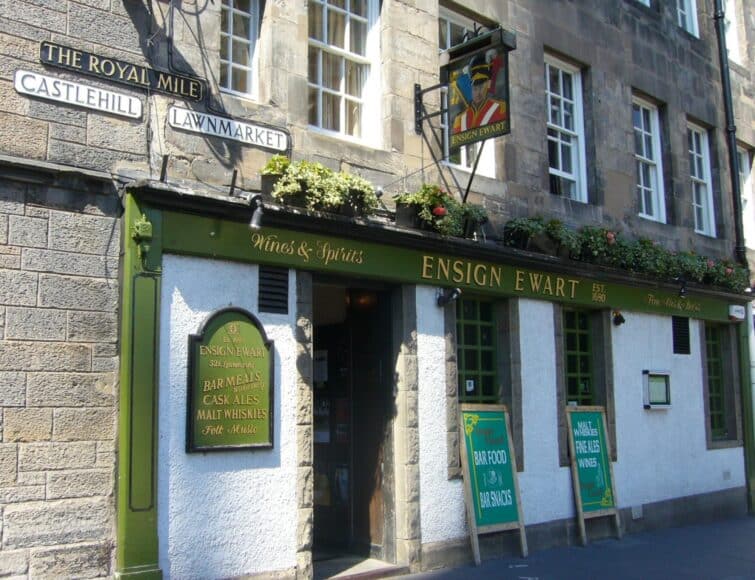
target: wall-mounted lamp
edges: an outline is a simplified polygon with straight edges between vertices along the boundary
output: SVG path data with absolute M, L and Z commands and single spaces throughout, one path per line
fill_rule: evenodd
M 623 316 L 619 310 L 614 310 L 612 313 L 612 321 L 615 326 L 619 326 L 625 323 L 627 321 L 626 320 Z
M 680 284 L 678 295 L 682 299 L 686 298 L 687 290 L 687 282 L 684 278 L 678 277 L 674 280 Z
M 444 307 L 448 304 L 456 300 L 461 296 L 462 292 L 460 288 L 446 288 L 438 291 L 437 300 L 437 305 L 440 307 Z
M 249 224 L 249 229 L 257 230 L 261 228 L 263 215 L 263 208 L 262 195 L 260 194 L 249 195 L 248 203 L 252 209 L 252 215 Z

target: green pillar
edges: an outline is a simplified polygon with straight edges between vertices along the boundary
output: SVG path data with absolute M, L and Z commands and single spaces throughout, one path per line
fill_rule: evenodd
M 132 195 L 125 195 L 125 203 L 123 242 L 124 246 L 121 315 L 121 349 L 118 470 L 116 575 L 120 578 L 158 579 L 163 576 L 158 564 L 157 510 L 157 420 L 158 348 L 160 277 L 160 217 L 158 212 L 145 215 Z

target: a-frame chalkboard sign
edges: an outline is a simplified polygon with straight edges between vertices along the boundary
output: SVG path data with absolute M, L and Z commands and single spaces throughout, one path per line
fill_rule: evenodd
M 522 555 L 526 558 L 528 551 L 518 486 L 516 462 L 513 448 L 508 414 L 505 405 L 462 404 L 460 422 L 462 439 L 461 450 L 465 499 L 474 558 L 477 565 L 481 564 L 478 534 L 515 529 L 519 530 Z
M 583 545 L 587 544 L 585 519 L 607 516 L 613 516 L 615 524 L 617 537 L 621 538 L 621 525 L 615 489 L 615 482 L 611 460 L 611 451 L 606 424 L 604 408 L 598 406 L 566 407 L 568 435 L 574 495 L 576 504 L 580 536 Z

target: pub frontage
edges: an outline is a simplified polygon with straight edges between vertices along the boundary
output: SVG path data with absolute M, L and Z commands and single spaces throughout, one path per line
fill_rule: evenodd
M 500 246 L 418 232 L 375 220 L 356 220 L 265 203 L 261 227 L 249 228 L 255 210 L 245 199 L 184 190 L 156 181 L 142 181 L 125 186 L 117 559 L 122 573 L 162 574 L 167 577 L 230 577 L 245 574 L 305 575 L 336 556 L 355 555 L 414 570 L 452 565 L 472 558 L 460 459 L 459 401 L 492 393 L 508 408 L 522 522 L 532 550 L 576 541 L 578 527 L 566 432 L 566 410 L 580 404 L 565 385 L 588 360 L 597 379 L 595 400 L 606 416 L 616 508 L 625 532 L 747 512 L 747 486 L 741 429 L 749 411 L 738 406 L 749 379 L 741 296 L 704 288 L 687 288 L 598 267 L 587 273 L 575 263 Z M 714 351 L 703 339 L 702 327 L 719 329 L 722 372 L 734 389 L 726 403 L 734 406 L 731 439 L 723 444 L 711 437 L 704 378 Z M 518 552 L 515 535 L 507 531 L 479 536 L 483 556 Z M 609 520 L 588 520 L 587 535 L 593 538 L 614 534 Z

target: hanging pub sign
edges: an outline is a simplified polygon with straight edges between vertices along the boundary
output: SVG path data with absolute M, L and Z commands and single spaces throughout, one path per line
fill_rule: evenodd
M 213 313 L 203 324 L 198 334 L 189 336 L 187 427 L 186 451 L 190 452 L 258 448 L 269 448 L 273 447 L 274 350 L 272 341 L 268 340 L 261 324 L 254 315 L 242 309 L 230 307 Z
M 463 146 L 509 133 L 510 127 L 508 52 L 516 47 L 514 35 L 499 28 L 491 32 L 479 35 L 447 51 L 448 63 L 441 68 L 441 82 L 448 84 L 446 135 L 447 151 L 452 154 Z
M 162 93 L 190 101 L 202 101 L 206 92 L 205 81 L 197 78 L 154 69 L 112 58 L 95 54 L 43 40 L 40 44 L 40 61 L 48 65 L 73 71 L 106 80 L 116 82 L 149 91 Z

